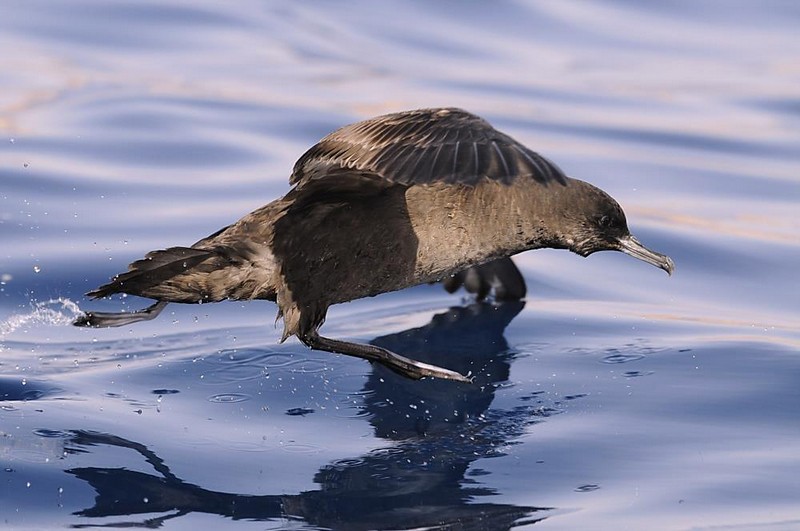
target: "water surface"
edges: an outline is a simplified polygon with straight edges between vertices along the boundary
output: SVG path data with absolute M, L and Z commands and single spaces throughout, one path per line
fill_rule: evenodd
M 0 29 L 0 281 L 0 521 L 9 529 L 121 527 L 282 529 L 535 528 L 788 529 L 800 527 L 800 314 L 797 297 L 800 250 L 800 42 L 795 35 L 800 13 L 795 2 L 504 2 L 262 3 L 78 1 L 67 3 L 30 1 L 5 5 Z M 468 108 L 558 163 L 569 175 L 590 181 L 618 198 L 638 239 L 676 260 L 674 277 L 616 252 L 584 258 L 561 251 L 534 251 L 516 257 L 530 288 L 525 304 L 479 305 L 430 285 L 334 307 L 324 327 L 327 335 L 374 342 L 406 355 L 477 375 L 475 386 L 433 381 L 410 382 L 359 360 L 310 351 L 293 340 L 280 345 L 274 305 L 264 302 L 169 307 L 158 320 L 116 330 L 84 330 L 67 325 L 80 309 L 138 309 L 148 302 L 134 297 L 91 303 L 81 296 L 151 249 L 191 243 L 285 192 L 291 165 L 310 145 L 335 127 L 383 112 L 442 105 Z

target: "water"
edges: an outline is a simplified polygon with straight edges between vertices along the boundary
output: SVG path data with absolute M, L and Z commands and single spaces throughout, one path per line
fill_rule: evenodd
M 559 529 L 800 529 L 800 316 L 797 267 L 800 257 L 800 42 L 795 35 L 800 15 L 796 2 L 504 2 L 262 3 L 80 1 L 5 3 L 0 24 L 0 319 L 0 520 L 7 529 L 121 527 L 287 529 L 507 528 L 513 526 Z M 677 263 L 674 277 L 615 252 L 585 259 L 562 251 L 536 251 L 516 257 L 531 293 L 524 305 L 473 305 L 430 285 L 333 308 L 324 329 L 331 336 L 373 341 L 406 355 L 477 374 L 474 386 L 432 381 L 409 382 L 359 360 L 309 351 L 293 340 L 279 346 L 271 303 L 171 306 L 155 321 L 113 330 L 80 330 L 66 325 L 79 307 L 110 311 L 141 308 L 148 302 L 134 297 L 91 303 L 81 297 L 150 249 L 193 242 L 286 191 L 290 166 L 306 148 L 335 127 L 383 112 L 438 105 L 467 107 L 555 161 L 571 175 L 597 184 L 623 203 L 636 236 Z

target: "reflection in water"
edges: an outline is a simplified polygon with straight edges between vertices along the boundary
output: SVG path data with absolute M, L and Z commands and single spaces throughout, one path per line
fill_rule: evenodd
M 541 409 L 521 407 L 509 411 L 489 410 L 496 384 L 507 380 L 512 356 L 501 333 L 522 308 L 524 303 L 507 303 L 499 306 L 476 304 L 437 315 L 427 326 L 376 339 L 374 343 L 408 356 L 475 374 L 475 384 L 467 385 L 441 380 L 411 381 L 376 365 L 366 384 L 365 408 L 378 437 L 396 442 L 392 447 L 377 450 L 358 458 L 338 461 L 322 468 L 313 478 L 321 488 L 293 495 L 245 495 L 210 491 L 180 480 L 158 456 L 141 444 L 108 434 L 83 431 L 73 431 L 68 444 L 69 452 L 86 452 L 87 446 L 106 445 L 128 448 L 142 455 L 157 475 L 118 468 L 75 468 L 67 471 L 90 484 L 98 492 L 93 507 L 74 513 L 87 518 L 143 514 L 162 515 L 142 521 L 106 524 L 113 527 L 159 527 L 163 521 L 193 512 L 212 513 L 236 519 L 264 520 L 294 518 L 325 528 L 350 530 L 418 528 L 503 529 L 543 519 L 542 508 L 474 502 L 476 498 L 497 494 L 466 477 L 470 464 L 477 459 L 502 455 L 502 449 L 545 413 Z

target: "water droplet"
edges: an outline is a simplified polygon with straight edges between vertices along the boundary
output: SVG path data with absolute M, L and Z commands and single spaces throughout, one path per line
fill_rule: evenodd
M 35 273 L 39 273 L 41 270 L 40 266 L 36 265 L 33 268 L 33 270 Z

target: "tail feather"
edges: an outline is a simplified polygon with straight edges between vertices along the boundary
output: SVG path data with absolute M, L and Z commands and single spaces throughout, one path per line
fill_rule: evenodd
M 112 281 L 89 292 L 85 295 L 95 299 L 118 293 L 123 293 L 151 298 L 162 299 L 152 289 L 198 265 L 217 254 L 212 250 L 183 247 L 173 247 L 163 250 L 149 252 L 145 257 L 130 264 L 127 272 L 115 276 Z M 187 294 L 186 301 L 199 298 L 199 294 Z

